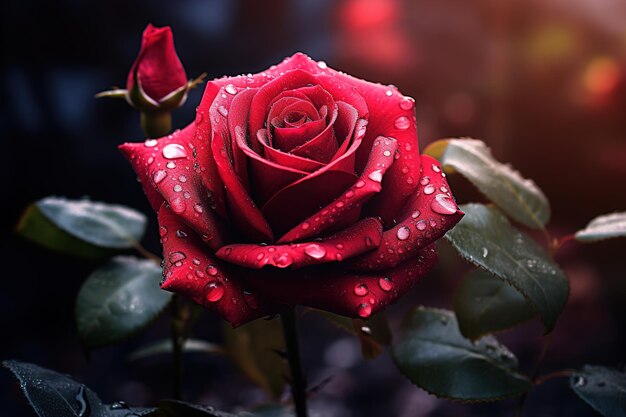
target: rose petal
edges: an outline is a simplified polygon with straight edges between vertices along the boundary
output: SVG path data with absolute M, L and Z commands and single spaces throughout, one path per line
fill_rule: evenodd
M 325 166 L 323 164 L 313 160 L 281 151 L 270 146 L 268 136 L 267 129 L 260 129 L 257 133 L 257 138 L 263 147 L 265 157 L 271 161 L 283 166 L 311 173 Z M 290 130 L 297 130 L 295 129 L 287 129 Z
M 337 118 L 338 110 L 336 104 L 331 110 L 331 115 L 327 125 L 318 135 L 299 146 L 293 148 L 290 152 L 296 155 L 304 157 L 325 163 L 329 162 L 336 152 L 339 146 L 335 137 L 333 126 Z
M 464 213 L 458 209 L 451 194 L 439 162 L 428 156 L 422 156 L 423 175 L 419 182 L 420 187 L 402 213 L 394 227 L 383 232 L 383 240 L 378 249 L 354 259 L 349 263 L 352 268 L 361 271 L 378 271 L 393 267 L 414 256 L 423 248 L 440 238 L 457 223 L 462 219 Z
M 299 270 L 295 273 L 285 271 L 283 274 L 272 272 L 260 277 L 258 276 L 261 272 L 243 278 L 249 286 L 255 287 L 258 293 L 280 304 L 289 306 L 304 305 L 346 316 L 366 318 L 380 311 L 404 295 L 416 282 L 427 274 L 437 261 L 437 252 L 434 244 L 423 249 L 413 258 L 391 269 L 378 274 L 359 274 L 342 272 L 333 267 L 318 266 Z
M 283 245 L 234 244 L 222 247 L 216 252 L 216 256 L 225 261 L 248 268 L 259 269 L 267 265 L 282 268 L 292 267 L 293 270 L 310 265 L 341 261 L 372 250 L 379 244 L 382 231 L 382 226 L 378 220 L 373 218 L 367 218 L 332 236 L 311 242 Z
M 160 285 L 162 289 L 178 293 L 205 307 L 215 311 L 234 326 L 238 326 L 254 319 L 277 311 L 277 307 L 263 298 L 246 292 L 238 279 L 238 274 L 232 272 L 220 261 L 212 257 L 207 249 L 192 230 L 164 205 L 159 212 L 158 219 L 161 230 L 164 256 L 164 282 Z
M 346 103 L 340 101 L 337 102 L 338 110 L 338 117 L 333 126 L 336 139 L 340 145 L 331 161 L 338 159 L 342 155 L 343 155 L 352 143 L 352 139 L 355 135 L 355 130 L 358 117 L 358 113 L 354 107 Z
M 337 199 L 296 226 L 279 239 L 279 243 L 291 242 L 315 236 L 331 228 L 355 221 L 358 217 L 362 206 L 366 201 L 381 190 L 381 182 L 387 171 L 394 162 L 394 155 L 397 149 L 397 143 L 394 139 L 380 137 L 375 141 L 371 151 L 369 161 L 360 178 Z
M 215 203 L 208 198 L 206 190 L 203 185 L 199 173 L 199 168 L 194 167 L 193 148 L 193 123 L 182 130 L 157 140 L 151 140 L 144 143 L 129 143 L 121 145 L 120 149 L 131 162 L 136 171 L 143 180 L 144 189 L 149 197 L 154 207 L 158 201 L 153 190 L 157 191 L 179 216 L 189 225 L 197 231 L 213 249 L 223 245 L 226 233 L 213 209 Z

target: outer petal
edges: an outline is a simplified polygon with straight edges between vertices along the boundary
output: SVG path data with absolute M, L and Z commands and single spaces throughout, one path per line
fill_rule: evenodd
M 437 261 L 437 255 L 435 244 L 421 250 L 418 255 L 394 268 L 377 274 L 347 274 L 340 272 L 335 268 L 313 267 L 297 271 L 297 277 L 272 273 L 252 282 L 249 277 L 243 279 L 253 285 L 258 285 L 258 292 L 280 304 L 291 306 L 301 304 L 347 316 L 365 318 L 382 310 L 402 296 L 421 278 L 427 274 Z
M 279 239 L 278 243 L 290 242 L 310 238 L 318 235 L 327 230 L 353 222 L 358 218 L 363 203 L 381 190 L 381 182 L 387 171 L 394 162 L 394 156 L 397 149 L 397 143 L 394 139 L 381 137 L 375 141 L 370 153 L 368 164 L 363 171 L 360 178 L 338 198 L 297 225 Z
M 464 213 L 457 208 L 438 161 L 428 156 L 422 156 L 422 165 L 424 173 L 419 182 L 420 188 L 414 195 L 412 199 L 404 209 L 395 226 L 383 233 L 383 240 L 378 249 L 354 259 L 349 263 L 355 270 L 366 271 L 379 271 L 394 267 L 402 262 L 415 256 L 422 249 L 440 238 L 457 223 L 462 219 Z
M 259 296 L 245 290 L 238 278 L 238 273 L 233 273 L 220 261 L 213 258 L 208 250 L 197 237 L 193 230 L 179 220 L 177 216 L 164 206 L 159 211 L 158 218 L 161 230 L 164 259 L 164 282 L 160 285 L 163 289 L 181 294 L 206 307 L 215 311 L 234 326 L 238 326 L 254 319 L 277 311 L 277 307 Z
M 377 219 L 367 218 L 332 236 L 313 242 L 297 243 L 285 245 L 232 244 L 222 247 L 216 252 L 216 256 L 225 261 L 248 268 L 259 269 L 267 265 L 283 268 L 291 267 L 296 269 L 311 265 L 333 262 L 338 262 L 372 250 L 378 246 L 382 233 L 382 225 Z
M 194 127 L 193 123 L 182 130 L 157 140 L 151 140 L 144 143 L 129 143 L 121 145 L 120 149 L 131 162 L 136 171 L 142 179 L 146 192 L 155 208 L 159 200 L 153 190 L 158 191 L 162 197 L 183 220 L 197 231 L 212 248 L 217 248 L 223 245 L 225 238 L 225 232 L 221 225 L 221 221 L 213 210 L 214 205 L 203 186 L 200 176 L 199 167 L 194 167 L 193 149 L 193 137 Z

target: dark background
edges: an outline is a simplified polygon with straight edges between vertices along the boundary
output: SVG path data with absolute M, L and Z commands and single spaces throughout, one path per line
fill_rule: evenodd
M 121 344 L 94 352 L 89 362 L 80 350 L 73 321 L 74 297 L 94 263 L 54 255 L 14 236 L 13 228 L 24 206 L 50 194 L 76 198 L 87 194 L 96 200 L 123 204 L 151 213 L 132 171 L 115 149 L 119 142 L 142 139 L 136 114 L 121 101 L 94 100 L 94 93 L 123 83 L 139 48 L 141 33 L 146 24 L 172 25 L 179 54 L 190 78 L 205 71 L 212 77 L 260 71 L 299 50 L 351 74 L 371 80 L 394 84 L 416 99 L 421 147 L 442 137 L 469 136 L 485 139 L 500 160 L 507 161 L 538 183 L 552 202 L 553 214 L 550 230 L 559 237 L 583 227 L 594 215 L 626 209 L 626 30 L 626 2 L 620 0 L 432 1 L 419 0 L 277 1 L 191 0 L 172 2 L 146 1 L 4 1 L 0 11 L 2 45 L 0 134 L 2 139 L 2 269 L 0 299 L 1 359 L 16 358 L 68 373 L 95 389 L 107 403 L 119 400 L 148 405 L 170 394 L 168 361 L 163 358 L 128 363 L 124 357 L 134 349 L 169 333 L 165 317 L 147 332 Z M 327 324 L 308 315 L 301 323 L 306 368 L 312 383 L 334 376 L 312 403 L 322 416 L 510 416 L 515 400 L 493 405 L 464 406 L 439 400 L 415 387 L 398 375 L 387 355 L 369 363 L 360 360 L 357 342 Z M 569 243 L 558 256 L 572 284 L 571 298 L 552 338 L 543 371 L 580 367 L 584 362 L 623 368 L 626 349 L 626 265 L 623 239 L 586 246 Z M 262 392 L 246 381 L 224 357 L 188 356 L 185 390 L 186 399 L 231 409 L 238 404 L 259 404 L 266 400 Z M 460 280 L 456 260 L 443 248 L 441 265 L 389 312 L 394 325 L 408 307 L 417 303 L 447 307 Z M 555 380 L 535 389 L 528 398 L 527 416 L 586 416 L 594 413 L 568 390 L 566 380 Z M 541 345 L 541 326 L 533 321 L 502 336 L 527 371 L 531 368 Z M 0 372 L 0 414 L 8 416 L 32 415 L 9 373 Z M 195 335 L 219 343 L 220 320 L 207 314 L 196 328 Z M 174 115 L 175 128 L 192 121 L 202 88 L 192 91 L 187 104 Z M 462 179 L 451 178 L 458 200 L 481 199 Z M 145 246 L 160 253 L 152 215 Z

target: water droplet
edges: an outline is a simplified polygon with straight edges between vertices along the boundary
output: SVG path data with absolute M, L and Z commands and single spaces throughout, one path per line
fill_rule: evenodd
M 397 129 L 401 130 L 405 130 L 409 128 L 410 126 L 410 121 L 408 117 L 404 116 L 400 116 L 395 120 L 394 125 Z
M 203 213 L 203 207 L 199 204 L 194 204 L 193 209 L 198 213 Z
M 147 162 L 148 165 L 152 164 L 154 161 L 154 157 L 150 156 Z
M 196 258 L 193 258 L 192 263 L 193 261 L 193 264 L 197 266 L 201 264 L 201 263 L 200 259 Z
M 217 268 L 213 265 L 208 265 L 206 269 L 207 274 L 211 276 L 215 276 L 219 273 L 218 272 Z
M 218 281 L 214 281 L 209 283 L 206 287 L 207 291 L 206 296 L 206 300 L 210 302 L 215 302 L 220 300 L 224 295 L 225 291 L 223 285 Z
M 367 285 L 360 283 L 361 284 L 356 284 L 354 287 L 354 294 L 359 296 L 360 297 L 366 296 L 369 291 L 367 288 Z
M 153 176 L 153 181 L 157 184 L 164 180 L 167 176 L 167 172 L 163 170 L 159 170 L 155 172 Z
M 380 170 L 376 170 L 371 173 L 368 176 L 369 179 L 375 182 L 381 182 L 382 180 L 382 171 Z M 358 182 L 357 185 L 358 187 Z
M 227 117 L 228 113 L 228 110 L 223 106 L 219 106 L 218 109 L 218 111 L 222 116 Z
M 354 191 L 350 190 L 347 193 L 346 191 L 345 197 L 348 198 L 352 198 L 350 197 L 354 196 Z
M 327 67 L 327 66 L 326 62 L 322 61 L 318 61 L 318 63 L 317 64 L 320 69 L 326 69 Z
M 420 179 L 420 184 L 424 186 L 429 184 L 430 180 L 431 179 L 427 176 L 425 176 Z
M 326 254 L 326 250 L 322 247 L 317 244 L 308 244 L 304 249 L 305 254 L 314 259 L 323 259 Z
M 424 194 L 429 195 L 435 192 L 435 187 L 431 184 L 429 185 L 427 185 L 424 189 Z
M 444 315 L 443 314 L 440 318 L 440 321 L 442 325 L 446 326 L 448 323 L 448 317 Z
M 412 218 L 415 219 L 419 217 L 421 213 L 420 211 L 416 209 L 416 211 L 415 209 L 411 215 Z
M 203 117 L 203 113 L 201 112 L 197 112 L 195 120 L 195 124 L 199 125 L 198 124 L 202 123 Z
M 361 332 L 367 335 L 371 335 L 372 333 L 372 331 L 370 327 L 366 326 L 362 326 L 360 329 Z
M 118 401 L 112 404 L 111 403 L 110 409 L 112 410 L 127 409 L 129 408 L 128 404 L 124 401 Z
M 292 258 L 288 253 L 284 253 L 279 256 L 279 257 L 275 258 L 275 265 L 280 268 L 284 268 L 292 264 L 293 262 Z
M 187 238 L 187 233 L 181 230 L 177 230 L 176 232 L 176 236 L 179 238 Z
M 378 280 L 379 287 L 384 291 L 388 292 L 392 290 L 393 288 L 393 284 L 392 280 L 388 277 L 383 277 Z
M 185 183 L 187 181 L 187 177 L 184 175 L 180 175 L 179 177 L 179 181 L 183 183 Z
M 160 238 L 161 237 L 163 237 L 167 235 L 168 231 L 166 226 L 160 226 L 159 231 Z
M 158 143 L 159 142 L 155 139 L 147 139 L 144 143 L 145 146 L 148 147 L 153 147 L 157 145 Z
M 355 138 L 358 139 L 362 138 L 365 135 L 367 128 L 368 121 L 361 119 L 357 122 L 356 133 Z
M 411 97 L 406 96 L 400 101 L 399 105 L 402 110 L 409 110 L 413 108 L 415 104 L 415 100 Z
M 391 97 L 393 94 L 394 93 L 390 90 L 387 90 L 385 93 L 386 96 Z
M 166 166 L 168 169 L 172 169 L 176 168 L 176 164 L 172 161 L 169 161 L 166 165 Z
M 410 229 L 404 225 L 397 230 L 397 234 L 396 235 L 399 241 L 400 240 L 406 240 L 409 238 L 410 234 Z
M 483 247 L 482 250 L 482 257 L 485 258 L 487 257 L 489 252 L 487 248 L 485 247 Z
M 305 222 L 301 224 L 303 225 L 301 226 L 303 230 L 308 230 L 310 228 L 310 224 L 309 222 Z
M 257 261 L 261 261 L 265 256 L 265 254 L 261 252 L 256 256 Z
M 225 91 L 229 94 L 233 95 L 237 94 L 237 90 L 235 86 L 232 84 L 228 84 L 227 86 L 226 84 Z
M 167 159 L 176 159 L 188 157 L 185 149 L 182 145 L 173 143 L 165 146 L 162 151 L 163 156 Z
M 386 158 L 387 157 L 391 156 L 391 152 L 388 150 L 387 150 L 383 152 L 383 154 Z
M 440 189 L 440 191 L 444 193 L 448 193 L 449 190 L 444 186 L 441 186 Z
M 175 192 L 179 192 L 182 191 L 182 186 L 180 184 L 176 184 L 173 188 L 173 189 Z
M 441 170 L 438 165 L 434 164 L 433 163 L 431 167 L 433 171 L 437 173 L 441 172 Z
M 425 230 L 427 227 L 427 225 L 425 221 L 424 220 L 420 220 L 420 221 L 416 223 L 416 228 L 421 231 Z
M 436 213 L 444 215 L 449 215 L 453 214 L 457 212 L 457 206 L 452 197 L 448 196 L 444 194 L 437 194 L 430 204 L 432 210 Z M 424 189 L 425 194 L 430 194 Z
M 370 305 L 366 303 L 361 303 L 358 307 L 357 313 L 360 317 L 365 318 L 369 317 L 371 315 L 372 309 Z
M 341 250 L 345 247 L 341 244 L 337 244 L 336 247 L 338 250 Z
M 372 246 L 373 243 L 371 238 L 369 236 L 365 238 L 365 243 L 367 247 Z
M 186 255 L 182 252 L 171 252 L 169 256 L 169 261 L 171 264 L 175 264 L 185 259 L 186 259 Z
M 582 387 L 586 385 L 587 383 L 587 382 L 586 378 L 582 376 L 576 375 L 573 379 L 573 385 L 576 387 Z
M 358 181 L 355 185 L 356 188 L 361 188 L 365 185 L 365 181 L 359 180 L 361 181 Z
M 178 197 L 176 198 L 170 202 L 170 205 L 172 209 L 175 213 L 180 214 L 184 213 L 186 209 L 186 204 L 183 199 L 182 199 Z

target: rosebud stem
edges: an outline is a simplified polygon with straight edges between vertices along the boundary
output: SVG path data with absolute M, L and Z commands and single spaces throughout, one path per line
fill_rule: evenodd
M 307 417 L 306 395 L 306 380 L 302 369 L 299 348 L 296 314 L 294 310 L 290 310 L 281 314 L 281 318 L 286 346 L 287 357 L 291 373 L 291 378 L 292 396 L 294 401 L 297 417 Z
M 140 123 L 144 133 L 149 138 L 157 138 L 165 136 L 170 133 L 172 124 L 171 116 L 170 112 L 165 111 L 163 112 L 141 112 L 140 117 Z

